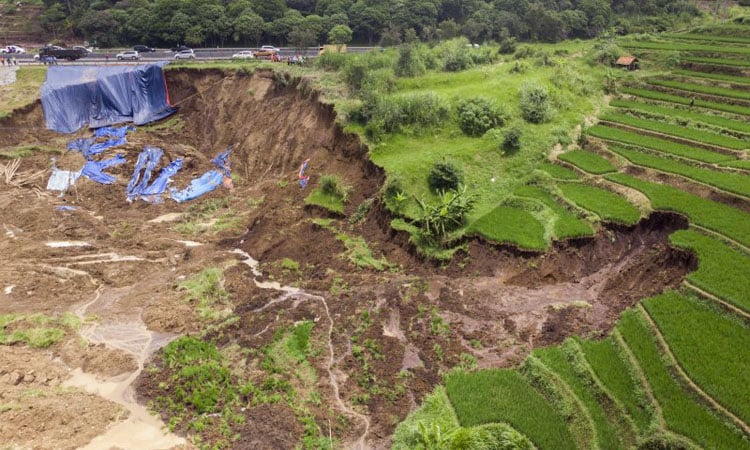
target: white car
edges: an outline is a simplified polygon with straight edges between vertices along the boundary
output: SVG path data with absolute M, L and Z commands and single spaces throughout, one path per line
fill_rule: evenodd
M 174 55 L 174 59 L 178 60 L 181 59 L 195 59 L 195 54 L 193 50 L 191 49 L 186 49 L 188 50 L 183 50 L 178 52 Z
M 140 56 L 139 52 L 135 51 L 124 51 L 124 52 L 116 54 L 116 59 L 119 60 L 139 60 Z
M 252 51 L 241 51 L 232 55 L 232 59 L 253 59 L 254 55 Z
M 0 53 L 18 54 L 22 54 L 27 53 L 25 49 L 19 46 L 14 45 L 9 45 L 0 49 Z
M 267 51 L 280 52 L 280 49 L 276 47 L 269 45 L 265 45 L 260 48 L 260 51 Z

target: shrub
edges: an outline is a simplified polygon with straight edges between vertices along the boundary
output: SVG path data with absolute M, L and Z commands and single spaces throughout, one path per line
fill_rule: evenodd
M 319 182 L 321 191 L 325 194 L 339 199 L 344 202 L 347 201 L 351 190 L 350 186 L 345 185 L 339 177 L 335 175 L 322 175 Z
M 522 135 L 522 129 L 516 125 L 508 128 L 503 134 L 503 139 L 502 148 L 507 151 L 515 151 L 521 148 L 521 144 L 520 140 Z
M 467 49 L 469 42 L 466 38 L 456 38 L 445 42 L 435 47 L 435 51 L 440 58 L 441 56 L 443 63 L 442 70 L 452 72 L 465 70 L 472 66 L 472 60 Z
M 376 140 L 385 132 L 395 132 L 416 124 L 420 129 L 438 125 L 448 117 L 449 107 L 443 98 L 434 93 L 427 92 L 425 93 L 418 93 L 382 98 L 374 94 L 372 111 L 370 114 L 366 109 L 368 105 L 363 105 L 363 109 L 358 116 L 362 121 L 367 121 L 366 132 L 369 137 Z
M 404 44 L 399 49 L 399 57 L 396 66 L 396 75 L 403 77 L 413 77 L 421 75 L 426 71 L 425 65 L 422 61 L 418 52 L 415 46 L 410 44 Z
M 610 66 L 614 66 L 615 62 L 623 53 L 619 46 L 610 42 L 606 42 L 595 45 L 589 59 L 590 64 L 604 64 Z
M 446 161 L 442 161 L 434 164 L 429 173 L 428 180 L 429 186 L 434 192 L 443 191 L 456 190 L 463 180 L 463 175 L 459 169 L 454 165 Z
M 527 121 L 533 123 L 542 123 L 548 121 L 552 115 L 551 99 L 549 91 L 546 87 L 540 84 L 532 82 L 527 82 L 521 85 L 519 92 L 519 97 L 521 113 L 522 117 Z
M 457 108 L 457 114 L 460 128 L 466 135 L 473 136 L 481 136 L 489 129 L 502 126 L 505 122 L 507 116 L 502 108 L 486 99 L 477 97 L 463 100 L 458 103 Z
M 535 55 L 535 51 L 533 47 L 528 45 L 523 45 L 518 47 L 514 54 L 514 58 L 517 59 L 522 59 L 532 57 Z
M 515 37 L 504 37 L 500 42 L 498 53 L 503 54 L 511 54 L 515 52 L 517 45 Z
M 528 71 L 528 66 L 525 62 L 516 61 L 510 66 L 509 73 L 515 73 L 519 74 L 524 73 Z
M 438 204 L 428 204 L 423 201 L 419 201 L 419 204 L 422 209 L 422 216 L 420 219 L 422 234 L 424 238 L 435 243 L 443 243 L 444 239 L 448 233 L 462 226 L 466 215 L 472 210 L 474 203 L 474 198 L 466 193 L 465 186 L 460 189 L 441 191 Z

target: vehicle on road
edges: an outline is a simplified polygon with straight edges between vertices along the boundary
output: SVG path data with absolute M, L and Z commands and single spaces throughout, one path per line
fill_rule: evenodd
M 126 51 L 116 54 L 116 59 L 119 60 L 138 60 L 140 59 L 140 55 L 138 51 L 133 50 L 131 51 Z
M 252 51 L 246 50 L 248 51 L 241 51 L 232 55 L 232 59 L 253 59 L 254 55 Z
M 265 45 L 260 48 L 260 50 L 261 52 L 266 51 L 272 51 L 277 53 L 280 52 L 280 49 L 276 47 L 269 45 Z
M 195 54 L 193 50 L 191 49 L 185 49 L 187 50 L 182 50 L 178 52 L 174 55 L 174 59 L 178 60 L 183 59 L 195 59 Z
M 84 46 L 75 46 L 71 48 L 79 50 L 86 53 L 87 55 L 92 53 L 92 51 L 91 49 Z
M 17 54 L 22 54 L 27 53 L 25 49 L 19 46 L 15 45 L 9 45 L 0 49 L 0 53 Z
M 134 45 L 133 50 L 143 53 L 156 52 L 156 49 L 145 45 Z
M 88 51 L 77 48 L 72 48 L 68 49 L 56 46 L 48 46 L 40 49 L 38 55 L 34 58 L 40 60 L 52 57 L 56 59 L 65 59 L 73 61 L 88 55 Z
M 185 50 L 190 50 L 190 48 L 184 45 L 179 45 L 175 47 L 172 47 L 170 50 L 173 52 L 177 52 Z

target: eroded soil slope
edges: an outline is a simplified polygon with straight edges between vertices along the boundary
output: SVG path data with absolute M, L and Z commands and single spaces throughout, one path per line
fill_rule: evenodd
M 308 319 L 312 321 L 310 362 L 314 380 L 306 383 L 286 373 L 299 398 L 319 399 L 304 405 L 323 436 L 330 436 L 340 447 L 386 448 L 393 429 L 439 380 L 439 372 L 460 364 L 470 367 L 508 366 L 520 361 L 534 346 L 556 343 L 573 334 L 604 334 L 621 311 L 643 297 L 679 284 L 684 274 L 695 266 L 691 255 L 669 248 L 666 235 L 687 223 L 675 215 L 655 215 L 632 228 L 603 227 L 595 238 L 557 244 L 547 255 L 525 254 L 473 240 L 451 265 L 439 267 L 414 255 L 403 237 L 388 230 L 389 218 L 376 199 L 384 174 L 369 162 L 364 145 L 335 126 L 333 111 L 305 87 L 267 73 L 175 70 L 167 72 L 172 102 L 180 108 L 176 116 L 128 135 L 128 144 L 110 151 L 123 153 L 129 162 L 111 170 L 118 182 L 104 187 L 84 178 L 61 197 L 44 190 L 52 155 L 61 169 L 78 170 L 84 161 L 79 154 L 63 152 L 68 139 L 90 135 L 62 136 L 44 130 L 40 105 L 32 105 L 4 122 L 18 130 L 0 144 L 2 153 L 35 146 L 0 192 L 0 220 L 5 235 L 0 242 L 0 313 L 60 315 L 69 311 L 83 322 L 78 326 L 63 327 L 65 336 L 45 350 L 27 348 L 21 344 L 0 347 L 0 441 L 32 448 L 75 448 L 94 438 L 124 448 L 147 448 L 110 431 L 138 412 L 127 390 L 111 397 L 94 385 L 87 394 L 78 382 L 60 390 L 67 379 L 82 380 L 81 371 L 110 383 L 129 383 L 138 373 L 137 394 L 142 405 L 164 393 L 160 372 L 148 369 L 151 352 L 180 334 L 203 332 L 231 355 L 232 375 L 240 381 L 264 382 L 263 347 L 273 344 L 276 333 Z M 125 202 L 124 189 L 143 145 L 161 146 L 169 159 L 184 158 L 185 168 L 173 178 L 179 188 L 211 167 L 210 158 L 231 144 L 235 190 L 220 189 L 188 204 Z M 235 448 L 294 448 L 305 432 L 298 409 L 284 403 L 249 402 L 236 429 Z M 188 302 L 180 283 L 209 266 L 222 269 L 228 297 L 222 308 L 235 320 L 216 320 L 200 312 L 199 304 Z M 353 189 L 343 217 L 326 218 L 326 213 L 303 204 L 322 174 L 337 174 Z M 51 411 L 62 402 L 74 403 L 95 414 L 51 414 L 60 425 L 39 425 L 40 417 L 26 413 L 23 398 Z M 300 163 L 309 158 L 310 185 L 303 191 L 296 183 Z M 360 221 L 348 220 L 363 201 L 374 198 L 374 206 Z M 383 270 L 354 265 L 368 251 L 383 264 Z M 259 268 L 248 264 L 247 254 L 260 261 Z M 12 327 L 32 327 L 31 322 L 15 322 Z M 76 210 L 58 211 L 56 206 L 74 206 Z M 217 437 L 204 431 L 204 440 Z M 89 434 L 74 431 L 85 426 Z

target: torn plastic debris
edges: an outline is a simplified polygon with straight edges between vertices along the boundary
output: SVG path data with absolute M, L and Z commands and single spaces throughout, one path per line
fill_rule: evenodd
M 298 175 L 299 184 L 302 189 L 304 189 L 307 185 L 310 178 L 310 176 L 304 174 L 310 160 L 308 157 L 301 165 L 300 168 Z
M 135 167 L 134 172 L 127 186 L 126 190 L 127 200 L 131 202 L 136 199 L 147 186 L 150 180 L 152 172 L 156 167 L 163 154 L 162 149 L 156 147 L 146 146 L 143 151 L 139 154 Z
M 123 137 L 116 137 L 118 138 L 109 139 L 105 142 L 95 143 L 95 138 L 80 138 L 70 141 L 67 146 L 68 150 L 76 151 L 80 151 L 87 160 L 91 160 L 92 156 L 99 154 L 110 148 L 121 145 L 124 145 L 128 141 Z
M 74 185 L 77 179 L 81 176 L 82 172 L 81 170 L 77 171 L 73 171 L 61 170 L 53 166 L 52 169 L 52 173 L 48 181 L 46 189 L 54 191 L 66 191 L 70 186 Z
M 147 202 L 156 203 L 161 203 L 161 194 L 165 191 L 170 178 L 176 174 L 182 167 L 183 162 L 181 158 L 171 162 L 167 166 L 162 168 L 159 174 L 149 186 L 152 173 L 162 156 L 163 152 L 160 148 L 146 146 L 139 155 L 132 178 L 129 182 L 126 190 L 127 196 L 127 200 L 131 202 L 136 199 L 140 198 Z
M 115 127 L 108 126 L 106 127 L 102 127 L 94 130 L 94 137 L 111 137 L 124 138 L 126 134 L 130 131 L 135 131 L 136 127 L 125 125 L 127 126 Z
M 65 205 L 60 205 L 55 208 L 58 211 L 73 211 L 77 210 L 77 207 L 73 206 Z
M 80 174 L 86 177 L 101 184 L 111 184 L 117 181 L 115 177 L 102 171 L 108 168 L 125 163 L 127 161 L 122 154 L 117 154 L 115 157 L 100 161 L 87 161 Z
M 218 186 L 223 185 L 231 189 L 232 188 L 231 173 L 231 165 L 228 158 L 232 150 L 232 145 L 227 150 L 218 154 L 212 161 L 218 168 L 218 170 L 211 170 L 205 173 L 199 179 L 193 179 L 188 187 L 179 191 L 175 188 L 170 189 L 171 198 L 179 203 L 192 200 L 216 189 Z

